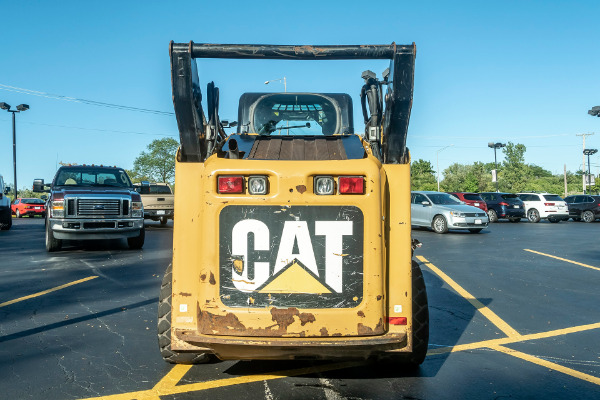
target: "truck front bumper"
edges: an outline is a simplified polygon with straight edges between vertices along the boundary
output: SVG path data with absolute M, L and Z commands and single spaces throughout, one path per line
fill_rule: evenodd
M 127 219 L 50 219 L 48 223 L 56 239 L 76 240 L 101 239 L 119 239 L 139 236 L 141 230 L 144 226 L 143 218 L 129 218 Z

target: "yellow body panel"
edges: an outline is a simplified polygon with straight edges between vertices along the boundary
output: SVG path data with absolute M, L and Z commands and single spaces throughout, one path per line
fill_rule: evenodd
M 237 160 L 212 156 L 203 163 L 177 162 L 175 210 L 177 218 L 174 224 L 172 316 L 172 349 L 178 351 L 192 350 L 213 352 L 221 358 L 292 358 L 298 356 L 364 357 L 387 350 L 411 351 L 410 335 L 411 321 L 410 165 L 381 165 L 372 155 L 360 160 L 308 161 Z M 247 292 L 247 307 L 233 306 L 220 294 L 221 276 L 219 241 L 224 233 L 220 231 L 220 217 L 224 209 L 234 206 L 260 207 L 277 206 L 284 213 L 304 207 L 351 206 L 358 208 L 363 216 L 362 298 L 356 297 L 343 307 L 279 307 L 276 301 L 263 307 L 256 307 L 254 301 L 259 292 L 297 291 L 315 296 L 333 291 L 329 286 L 310 279 L 315 274 L 295 263 L 259 290 Z M 319 196 L 314 193 L 313 178 L 319 175 L 352 175 L 365 176 L 365 195 L 333 195 Z M 266 175 L 270 181 L 268 195 L 231 194 L 225 195 L 216 193 L 218 175 Z M 389 325 L 387 317 L 406 317 L 407 325 Z M 241 271 L 246 260 L 232 260 L 232 268 Z

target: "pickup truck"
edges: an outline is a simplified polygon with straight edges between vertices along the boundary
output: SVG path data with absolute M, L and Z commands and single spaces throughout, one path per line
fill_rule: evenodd
M 126 238 L 130 248 L 137 249 L 142 248 L 145 238 L 144 220 L 143 216 L 144 212 L 141 197 L 134 189 L 129 177 L 123 168 L 91 165 L 71 166 L 60 166 L 49 189 L 44 184 L 43 178 L 34 180 L 33 188 L 34 192 L 50 192 L 46 207 L 46 251 L 51 252 L 61 249 L 63 240 L 90 240 Z
M 134 184 L 134 188 L 141 196 L 144 209 L 144 218 L 153 220 L 154 221 L 160 221 L 161 225 L 165 225 L 169 219 L 173 220 L 174 214 L 174 196 L 171 187 L 166 183 L 151 183 L 144 181 L 138 184 Z

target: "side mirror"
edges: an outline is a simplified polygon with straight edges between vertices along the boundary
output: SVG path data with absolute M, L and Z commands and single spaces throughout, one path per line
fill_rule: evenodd
M 429 206 L 430 204 L 430 202 L 428 201 L 422 201 L 421 204 L 425 206 Z
M 140 194 L 149 194 L 150 192 L 150 182 L 146 181 L 142 181 L 141 183 L 140 190 Z
M 41 195 L 40 198 L 45 201 L 47 201 L 48 197 L 49 196 L 43 195 Z
M 42 192 L 46 192 L 45 187 L 44 180 L 42 179 L 35 179 L 33 183 L 33 192 L 38 192 L 36 193 Z
M 4 189 L 4 194 L 6 195 L 10 194 L 11 190 L 11 187 L 10 186 L 6 186 Z

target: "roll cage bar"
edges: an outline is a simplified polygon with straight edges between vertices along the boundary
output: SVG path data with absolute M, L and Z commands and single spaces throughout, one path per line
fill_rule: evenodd
M 175 43 L 171 40 L 170 48 L 173 102 L 180 135 L 181 148 L 179 153 L 180 161 L 202 162 L 224 143 L 226 136 L 218 115 L 219 91 L 212 81 L 207 86 L 207 110 L 205 114 L 201 104 L 202 97 L 196 63 L 191 60 L 198 58 L 259 59 L 320 60 L 390 59 L 390 67 L 384 74 L 382 82 L 377 80 L 375 74 L 370 71 L 363 72 L 364 85 L 361 91 L 361 101 L 365 125 L 365 138 L 371 145 L 374 155 L 384 163 L 395 164 L 404 164 L 409 162 L 406 141 L 412 103 L 414 80 L 414 66 L 416 54 L 416 44 L 408 45 L 334 45 L 319 46 L 303 45 L 270 45 Z M 387 93 L 383 97 L 383 85 L 387 86 Z

